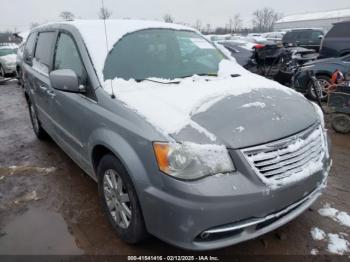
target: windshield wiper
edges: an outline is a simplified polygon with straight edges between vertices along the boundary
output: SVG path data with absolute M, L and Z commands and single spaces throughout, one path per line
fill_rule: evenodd
M 137 82 L 147 81 L 163 84 L 178 84 L 181 82 L 178 80 L 165 80 L 161 79 L 157 80 L 157 78 L 144 78 L 146 79 L 134 80 Z

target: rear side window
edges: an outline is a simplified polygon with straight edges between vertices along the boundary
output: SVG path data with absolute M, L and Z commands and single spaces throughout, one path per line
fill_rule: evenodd
M 350 28 L 350 23 L 342 23 L 334 25 L 334 27 L 328 32 L 327 37 L 350 37 L 350 33 L 349 26 Z
M 296 32 L 289 32 L 285 34 L 283 38 L 283 42 L 287 42 L 286 43 L 295 41 L 297 37 L 297 35 L 300 33 Z
M 36 61 L 48 67 L 51 65 L 51 53 L 54 40 L 56 33 L 54 32 L 44 32 L 39 34 L 37 43 L 36 47 L 35 56 Z
M 64 33 L 61 33 L 58 40 L 56 47 L 55 57 L 54 64 L 54 70 L 65 69 L 70 69 L 74 71 L 78 76 L 81 83 L 85 83 L 87 77 L 86 74 L 85 68 L 80 57 L 78 50 L 73 39 L 68 35 Z

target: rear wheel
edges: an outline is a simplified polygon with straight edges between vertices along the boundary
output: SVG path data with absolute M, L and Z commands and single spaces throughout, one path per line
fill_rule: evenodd
M 30 117 L 33 129 L 34 132 L 37 137 L 37 138 L 41 140 L 46 138 L 47 137 L 47 133 L 45 131 L 42 127 L 40 122 L 37 116 L 36 110 L 34 106 L 31 102 L 32 101 L 28 100 L 28 105 Z
M 117 158 L 108 154 L 102 158 L 98 167 L 99 187 L 99 194 L 102 205 L 109 221 L 119 237 L 124 241 L 131 244 L 135 244 L 141 242 L 147 235 L 143 217 L 135 189 L 125 169 Z
M 332 117 L 332 125 L 335 131 L 345 134 L 349 132 L 350 132 L 350 116 L 346 114 L 337 114 Z
M 326 87 L 327 88 L 331 83 L 331 81 L 330 77 L 323 75 L 319 75 L 321 76 L 316 76 L 319 85 L 318 86 L 317 84 L 315 89 L 314 87 L 314 83 L 311 81 L 309 82 L 308 87 L 308 93 L 309 97 L 313 100 L 317 100 L 317 96 L 315 90 L 316 88 L 316 90 L 321 101 L 323 101 L 327 100 L 328 96 Z

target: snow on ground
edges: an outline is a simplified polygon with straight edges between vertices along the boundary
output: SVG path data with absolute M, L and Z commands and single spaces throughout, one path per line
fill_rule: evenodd
M 328 217 L 342 225 L 348 227 L 350 227 L 350 217 L 346 212 L 337 210 L 338 209 L 333 208 L 328 204 L 326 204 L 323 208 L 319 209 L 318 212 L 321 216 Z
M 328 234 L 329 241 L 327 250 L 331 253 L 340 255 L 344 255 L 346 253 L 350 251 L 350 243 L 346 240 L 340 235 L 336 234 L 330 234 L 332 233 Z
M 323 240 L 325 239 L 326 235 L 326 234 L 323 230 L 316 227 L 314 227 L 313 229 L 312 227 L 311 234 L 311 235 L 313 239 L 318 241 Z
M 293 91 L 277 83 L 254 74 L 250 73 L 236 63 L 228 60 L 223 60 L 220 64 L 218 77 L 203 77 L 195 76 L 183 79 L 178 79 L 178 83 L 166 83 L 165 79 L 162 83 L 157 83 L 145 80 L 139 83 L 133 80 L 114 79 L 113 81 L 114 91 L 116 98 L 124 102 L 125 106 L 135 111 L 165 135 L 173 134 L 178 132 L 185 127 L 191 125 L 192 122 L 191 117 L 195 114 L 204 112 L 224 98 L 231 96 L 236 96 L 249 93 L 255 90 L 266 89 L 274 89 L 283 91 L 289 95 L 294 95 Z M 112 93 L 111 84 L 111 79 L 104 82 L 104 88 L 108 93 Z M 232 74 L 239 74 L 240 76 L 231 77 Z M 171 121 L 168 120 L 171 116 Z

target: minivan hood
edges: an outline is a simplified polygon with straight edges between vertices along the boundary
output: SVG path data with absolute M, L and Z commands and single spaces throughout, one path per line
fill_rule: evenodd
M 170 140 L 194 142 L 204 144 L 223 144 L 228 147 L 239 148 L 258 144 L 282 138 L 298 132 L 313 124 L 317 119 L 313 106 L 300 94 L 275 82 L 251 73 L 236 64 L 228 70 L 221 70 L 218 77 L 203 77 L 195 76 L 181 80 L 177 83 L 157 80 L 145 81 L 138 83 L 132 80 L 127 81 L 115 78 L 112 83 L 104 82 L 104 89 L 109 92 L 108 88 L 114 87 L 116 98 L 124 103 L 126 107 L 134 111 L 141 116 L 155 128 Z M 232 76 L 232 68 L 240 75 Z
M 6 63 L 16 62 L 16 59 L 17 55 L 15 54 L 8 54 L 10 55 L 1 56 L 0 59 L 1 60 Z
M 314 124 L 317 120 L 313 105 L 308 101 L 297 94 L 289 95 L 282 91 L 271 89 L 260 89 L 247 94 L 243 94 L 238 96 L 230 96 L 218 102 L 204 112 L 198 113 L 191 118 L 195 122 L 209 133 L 214 135 L 220 142 L 230 148 L 237 149 L 253 146 L 281 139 L 290 136 L 299 132 Z M 184 141 L 191 139 L 198 143 L 205 143 L 203 136 L 198 135 L 198 131 L 193 128 L 186 128 L 176 135 L 177 140 Z

